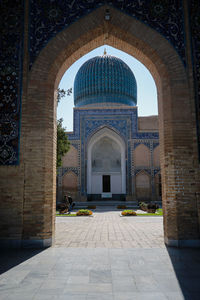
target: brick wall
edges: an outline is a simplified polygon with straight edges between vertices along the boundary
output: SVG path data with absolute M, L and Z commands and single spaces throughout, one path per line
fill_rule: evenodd
M 148 147 L 143 144 L 138 145 L 134 151 L 134 163 L 135 167 L 142 167 L 146 168 L 150 167 L 150 151 Z
M 78 167 L 78 152 L 76 148 L 71 145 L 70 144 L 70 148 L 68 152 L 63 156 L 62 161 L 62 167 Z

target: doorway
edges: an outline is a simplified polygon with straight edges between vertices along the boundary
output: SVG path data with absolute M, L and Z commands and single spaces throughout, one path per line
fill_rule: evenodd
M 110 175 L 103 175 L 102 178 L 102 187 L 103 193 L 109 193 L 111 192 Z

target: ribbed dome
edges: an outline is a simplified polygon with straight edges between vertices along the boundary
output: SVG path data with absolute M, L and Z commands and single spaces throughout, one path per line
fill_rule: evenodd
M 83 64 L 77 73 L 74 84 L 74 102 L 76 107 L 90 104 L 111 103 L 116 103 L 126 105 L 135 106 L 137 103 L 137 87 L 135 78 L 131 70 L 121 59 L 107 55 L 102 56 L 97 56 L 89 60 Z

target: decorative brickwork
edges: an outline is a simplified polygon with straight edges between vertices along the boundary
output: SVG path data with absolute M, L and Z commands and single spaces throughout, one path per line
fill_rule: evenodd
M 31 66 L 39 53 L 52 37 L 75 21 L 88 14 L 100 6 L 107 4 L 115 7 L 121 11 L 141 21 L 154 29 L 165 37 L 174 47 L 179 54 L 184 63 L 185 61 L 184 29 L 183 24 L 183 11 L 182 0 L 169 0 L 171 1 L 152 0 L 148 1 L 144 0 L 127 1 L 115 0 L 110 1 L 92 0 L 81 1 L 77 0 L 69 2 L 70 1 L 54 0 L 48 1 L 30 0 L 31 5 L 30 12 L 30 50 L 29 48 L 30 56 L 30 66 Z
M 79 179 L 81 184 L 80 189 L 81 195 L 87 195 L 87 145 L 90 138 L 103 128 L 107 127 L 113 130 L 123 138 L 125 142 L 127 151 L 126 152 L 127 163 L 126 166 L 126 187 L 127 195 L 131 196 L 135 195 L 132 189 L 132 177 L 137 176 L 135 175 L 143 169 L 153 177 L 155 173 L 153 161 L 153 145 L 158 145 L 158 139 L 159 137 L 158 132 L 147 132 L 137 131 L 138 125 L 137 107 L 120 108 L 122 107 L 114 108 L 109 108 L 104 107 L 98 108 L 92 108 L 88 109 L 83 107 L 74 109 L 74 132 L 69 132 L 68 137 L 70 142 L 75 144 L 81 142 L 82 148 L 80 155 L 81 156 L 79 167 L 80 171 L 80 175 Z M 141 150 L 137 151 L 137 146 L 144 147 L 148 150 L 148 162 L 146 155 Z M 144 160 L 143 163 L 138 163 L 136 159 L 134 159 L 136 152 L 139 153 L 140 158 Z M 140 135 L 140 139 L 134 138 Z M 132 144 L 134 148 L 134 156 L 133 154 Z M 154 189 L 153 184 L 153 178 L 152 181 L 152 189 Z M 68 152 L 65 157 L 70 156 Z M 69 167 L 71 159 L 68 160 Z M 152 137 L 157 138 L 153 141 Z M 129 140 L 130 136 L 132 140 Z M 62 168 L 64 171 L 66 168 Z M 71 164 L 71 168 L 74 169 L 72 166 Z
M 75 107 L 79 107 L 84 105 L 102 103 L 107 104 L 105 103 L 126 104 L 134 107 L 137 103 L 137 87 L 136 80 L 133 73 L 129 67 L 120 59 L 116 57 L 108 55 L 103 55 L 92 58 L 84 63 L 79 70 L 75 78 L 74 85 L 74 101 Z
M 200 158 L 200 5 L 199 1 L 195 0 L 189 1 L 190 3 L 190 14 L 191 34 L 192 32 L 191 39 L 192 46 L 193 70 L 194 79 L 195 91 L 196 108 L 197 126 L 197 132 L 199 147 L 199 160 Z
M 1 28 L 0 43 L 1 47 L 0 64 L 0 142 L 0 165 L 17 165 L 19 162 L 19 146 L 21 102 L 22 75 L 23 59 L 23 34 L 24 10 L 23 1 L 18 0 L 14 1 L 6 0 L 0 2 Z

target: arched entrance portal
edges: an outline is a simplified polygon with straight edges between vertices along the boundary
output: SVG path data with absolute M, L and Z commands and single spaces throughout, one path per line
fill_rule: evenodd
M 105 20 L 105 5 L 85 17 L 77 21 L 51 39 L 45 48 L 41 51 L 33 65 L 31 71 L 24 74 L 21 129 L 21 162 L 18 169 L 12 170 L 8 168 L 6 178 L 12 178 L 17 175 L 19 179 L 17 189 L 13 189 L 12 199 L 19 199 L 17 219 L 17 233 L 13 235 L 21 243 L 48 246 L 52 244 L 54 237 L 56 177 L 56 91 L 60 80 L 64 72 L 76 59 L 100 45 L 107 44 L 126 52 L 141 61 L 150 71 L 156 83 L 158 94 L 160 146 L 161 169 L 163 206 L 164 210 L 164 225 L 165 241 L 168 245 L 183 246 L 200 245 L 199 232 L 198 208 L 196 194 L 198 190 L 199 178 L 194 100 L 190 88 L 187 71 L 175 49 L 167 40 L 154 30 L 143 23 L 111 7 L 109 21 Z M 5 230 L 5 237 L 15 238 L 10 234 L 12 225 L 7 224 L 8 231 Z M 9 180 L 4 183 L 4 189 L 9 188 Z
M 89 200 L 106 198 L 123 199 L 126 193 L 126 177 L 125 154 L 125 145 L 121 137 L 116 133 L 112 130 L 108 128 L 103 128 L 92 136 L 88 144 L 87 149 L 87 192 Z

